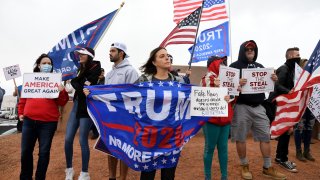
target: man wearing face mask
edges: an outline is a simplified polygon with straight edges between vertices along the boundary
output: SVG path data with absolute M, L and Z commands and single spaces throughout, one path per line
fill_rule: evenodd
M 274 179 L 286 179 L 286 176 L 276 170 L 271 164 L 270 130 L 270 122 L 262 105 L 264 101 L 265 97 L 265 93 L 251 94 L 244 94 L 240 93 L 237 99 L 236 104 L 234 107 L 234 114 L 233 118 L 231 122 L 231 139 L 233 142 L 236 141 L 236 146 L 238 155 L 240 159 L 240 171 L 242 179 L 252 179 L 252 175 L 249 169 L 249 164 L 248 160 L 246 156 L 246 138 L 249 131 L 251 130 L 254 140 L 260 142 L 260 150 L 263 157 L 263 165 L 262 172 L 264 175 Z M 254 40 L 250 40 L 243 43 L 240 47 L 239 53 L 238 60 L 231 64 L 230 67 L 240 69 L 240 74 L 242 69 L 251 68 L 265 68 L 261 64 L 256 62 L 258 54 L 258 50 L 257 45 Z M 239 84 L 242 86 L 247 83 L 246 77 L 242 77 Z M 277 77 L 274 73 L 271 78 L 273 81 L 277 81 Z
M 286 61 L 282 66 L 277 69 L 276 73 L 278 77 L 279 80 L 275 83 L 275 91 L 269 95 L 269 101 L 271 101 L 276 97 L 279 95 L 283 94 L 287 94 L 291 93 L 294 86 L 295 64 L 299 64 L 300 60 L 301 60 L 299 52 L 299 48 L 295 47 L 287 49 L 285 56 L 286 57 Z M 292 129 L 279 136 L 277 147 L 276 156 L 276 157 L 275 161 L 282 167 L 287 170 L 291 172 L 297 172 L 296 165 L 296 164 L 288 160 L 288 149 L 290 137 L 291 132 L 292 134 Z

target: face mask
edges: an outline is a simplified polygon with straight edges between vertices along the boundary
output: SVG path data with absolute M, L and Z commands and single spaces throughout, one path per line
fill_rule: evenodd
M 52 68 L 52 66 L 48 64 L 44 64 L 40 65 L 40 71 L 46 73 L 50 73 Z

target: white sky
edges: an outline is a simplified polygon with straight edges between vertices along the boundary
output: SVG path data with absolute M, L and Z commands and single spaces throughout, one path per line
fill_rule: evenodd
M 46 53 L 63 38 L 73 31 L 89 22 L 107 14 L 120 6 L 122 0 L 47 0 L 0 0 L 0 46 L 1 52 L 0 69 L 19 63 L 22 73 L 32 72 L 34 62 L 41 53 Z M 259 49 L 258 61 L 266 67 L 278 67 L 285 62 L 284 54 L 287 48 L 296 46 L 300 48 L 301 57 L 309 58 L 320 37 L 320 23 L 319 19 L 320 11 L 320 0 L 270 0 L 266 1 L 258 0 L 230 0 L 231 34 L 232 60 L 237 60 L 239 48 L 242 42 L 252 39 L 256 41 Z M 175 26 L 173 22 L 173 0 L 127 0 L 102 41 L 96 50 L 96 59 L 101 61 L 102 65 L 107 71 L 111 69 L 112 64 L 109 60 L 108 52 L 111 43 L 117 41 L 126 42 L 131 62 L 137 70 L 147 59 L 151 50 L 158 46 L 162 41 Z M 166 48 L 174 57 L 174 65 L 186 65 L 190 58 L 190 54 L 187 50 L 191 45 L 171 45 Z M 12 94 L 14 85 L 12 80 L 7 82 L 1 71 L 0 86 L 6 89 L 7 95 Z M 201 30 L 218 25 L 225 21 L 217 21 L 200 25 Z M 16 80 L 18 85 L 22 83 L 22 76 Z M 206 63 L 197 63 L 196 65 L 203 65 Z

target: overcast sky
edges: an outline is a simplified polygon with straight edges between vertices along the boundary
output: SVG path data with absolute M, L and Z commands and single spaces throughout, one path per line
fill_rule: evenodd
M 46 53 L 63 38 L 76 29 L 118 8 L 123 0 L 26 0 L 1 0 L 0 7 L 0 29 L 1 69 L 8 66 L 19 64 L 22 72 L 32 72 L 34 62 L 41 53 Z M 258 61 L 266 67 L 278 67 L 285 62 L 284 54 L 287 48 L 296 46 L 300 48 L 301 57 L 309 58 L 320 37 L 320 23 L 319 19 L 320 11 L 320 0 L 270 0 L 266 1 L 258 0 L 230 0 L 228 9 L 230 17 L 232 61 L 237 60 L 239 48 L 242 42 L 252 39 L 256 41 L 259 49 Z M 108 71 L 112 65 L 109 60 L 108 52 L 111 43 L 117 41 L 126 42 L 131 62 L 137 70 L 147 59 L 151 50 L 159 45 L 168 34 L 175 26 L 173 19 L 173 0 L 127 0 L 102 41 L 96 50 L 96 59 L 101 61 L 103 67 Z M 190 58 L 190 54 L 187 50 L 191 45 L 170 45 L 167 49 L 174 57 L 174 65 L 186 65 Z M 7 82 L 1 71 L 0 86 L 6 89 L 8 94 L 12 93 L 14 85 L 12 80 Z M 200 25 L 201 30 L 218 25 L 225 21 L 217 21 Z M 16 80 L 18 84 L 22 84 L 22 76 Z M 204 63 L 197 63 L 196 65 L 204 65 Z

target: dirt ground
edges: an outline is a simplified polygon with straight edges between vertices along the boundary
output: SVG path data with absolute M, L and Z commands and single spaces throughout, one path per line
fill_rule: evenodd
M 176 172 L 176 180 L 193 180 L 204 179 L 203 170 L 203 161 L 202 163 L 204 140 L 203 135 L 200 133 L 190 141 L 183 150 Z M 20 165 L 20 145 L 21 133 L 4 137 L 0 137 L 0 180 L 14 180 L 19 179 Z M 293 139 L 291 137 L 289 159 L 297 163 L 298 173 L 290 173 L 273 163 L 276 168 L 287 175 L 287 179 L 312 180 L 320 180 L 320 141 L 316 141 L 316 143 L 311 145 L 312 153 L 317 160 L 314 162 L 308 162 L 306 163 L 297 161 L 295 157 L 295 151 Z M 64 134 L 61 132 L 57 132 L 54 138 L 51 153 L 50 163 L 48 168 L 47 177 L 48 180 L 63 180 L 65 176 L 64 169 L 65 171 L 64 140 Z M 89 170 L 90 175 L 92 180 L 100 180 L 108 179 L 107 156 L 104 154 L 93 149 L 91 149 L 91 156 Z M 262 174 L 262 160 L 259 148 L 259 144 L 254 142 L 250 137 L 247 146 L 247 154 L 254 179 L 267 179 Z M 241 179 L 239 175 L 239 160 L 236 153 L 235 144 L 233 143 L 229 142 L 229 149 L 228 172 L 229 179 Z M 81 152 L 77 137 L 74 144 L 74 168 L 76 172 L 76 179 L 81 168 Z M 214 159 L 212 170 L 213 178 L 214 180 L 220 179 L 220 173 L 217 158 Z M 139 179 L 139 173 L 129 169 L 128 179 Z M 274 160 L 275 155 L 276 141 L 272 141 L 272 156 Z M 34 163 L 37 163 L 37 146 L 34 155 Z M 94 140 L 89 140 L 90 145 L 92 148 L 94 144 Z M 158 171 L 155 179 L 160 179 Z M 216 151 L 214 156 L 217 157 Z

